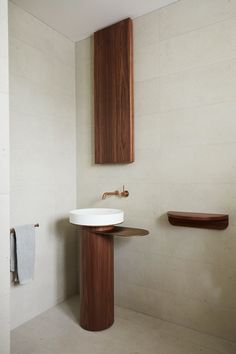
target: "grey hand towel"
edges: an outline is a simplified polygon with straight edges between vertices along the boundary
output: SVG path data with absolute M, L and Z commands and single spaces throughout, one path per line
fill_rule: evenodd
M 15 227 L 15 235 L 11 235 L 11 271 L 15 272 L 17 276 L 19 284 L 25 284 L 29 282 L 29 281 L 33 279 L 34 272 L 35 258 L 35 229 L 34 225 L 25 225 L 21 226 Z
M 10 237 L 10 270 L 11 272 L 15 272 L 16 270 L 16 255 L 15 251 L 16 253 L 15 237 L 15 233 L 12 231 L 11 230 Z
M 17 271 L 16 256 L 16 246 L 15 231 L 11 231 L 10 236 L 10 270 L 12 273 L 12 280 L 14 284 L 19 283 L 17 275 Z

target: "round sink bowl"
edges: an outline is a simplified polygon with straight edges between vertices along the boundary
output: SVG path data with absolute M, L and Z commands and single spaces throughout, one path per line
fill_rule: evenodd
M 83 209 L 78 209 L 70 211 L 70 223 L 78 225 L 87 226 L 106 226 L 118 224 L 123 222 L 124 220 L 124 213 L 123 211 L 119 209 L 101 208 L 87 208 Z

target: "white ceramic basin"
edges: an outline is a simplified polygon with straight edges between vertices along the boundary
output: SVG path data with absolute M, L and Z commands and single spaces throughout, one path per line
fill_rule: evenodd
M 105 226 L 118 224 L 123 222 L 124 220 L 124 213 L 123 211 L 119 209 L 101 208 L 89 208 L 85 209 L 78 209 L 70 211 L 70 223 L 78 225 L 89 226 Z

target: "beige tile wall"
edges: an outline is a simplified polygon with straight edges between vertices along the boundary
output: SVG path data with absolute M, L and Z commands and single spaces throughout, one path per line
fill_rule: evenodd
M 77 176 L 78 190 L 77 195 L 78 207 L 114 207 L 125 209 L 126 225 L 148 228 L 151 236 L 141 239 L 115 240 L 115 265 L 116 303 L 148 314 L 229 339 L 236 340 L 236 202 L 236 122 L 236 2 L 225 0 L 182 0 L 172 5 L 134 20 L 135 119 L 136 160 L 131 165 L 94 165 L 93 149 L 92 38 L 76 43 L 77 105 L 77 137 L 78 163 Z M 172 210 L 230 213 L 230 225 L 226 231 L 213 231 L 174 227 L 168 224 L 165 212 Z M 128 199 L 101 199 L 101 193 L 121 188 L 124 183 L 131 194 Z
M 9 91 L 8 52 L 8 13 L 7 0 L 0 0 L 0 80 L 0 277 L 1 281 L 0 288 L 0 353 L 9 354 L 10 350 L 9 323 L 9 292 L 10 288 L 9 267 L 9 185 Z
M 68 212 L 75 207 L 76 191 L 75 148 L 75 77 L 74 44 L 70 41 L 10 2 L 9 15 L 10 41 L 10 123 L 11 173 L 10 177 L 11 195 L 11 209 L 10 216 L 11 226 L 38 222 L 40 226 L 36 233 L 36 253 L 35 276 L 32 282 L 24 286 L 11 286 L 11 327 L 13 328 L 44 311 L 77 291 L 76 266 L 77 259 L 76 244 L 74 229 L 68 222 Z

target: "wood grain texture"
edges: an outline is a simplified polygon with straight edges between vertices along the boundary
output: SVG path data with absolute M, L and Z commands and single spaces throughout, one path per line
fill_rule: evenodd
M 97 234 L 101 234 L 114 236 L 119 237 L 124 237 L 141 236 L 145 236 L 149 234 L 149 231 L 144 229 L 127 227 L 118 226 L 114 226 L 114 228 L 110 230 L 100 231 L 96 231 Z
M 133 111 L 133 28 L 131 19 L 126 19 L 111 26 L 105 28 L 94 33 L 94 113 L 95 135 L 95 163 L 101 164 L 108 163 L 129 163 L 134 161 L 134 144 Z
M 227 214 L 216 214 L 202 213 L 184 212 L 168 211 L 167 216 L 168 214 L 168 219 L 171 224 L 175 226 L 181 226 L 199 228 L 213 229 L 222 230 L 227 228 L 229 220 L 229 218 Z
M 82 227 L 80 230 L 80 324 L 82 328 L 91 331 L 98 331 L 103 330 L 111 326 L 114 321 L 114 240 L 112 236 L 108 236 L 96 234 L 96 231 L 107 231 L 114 226 L 109 227 Z

